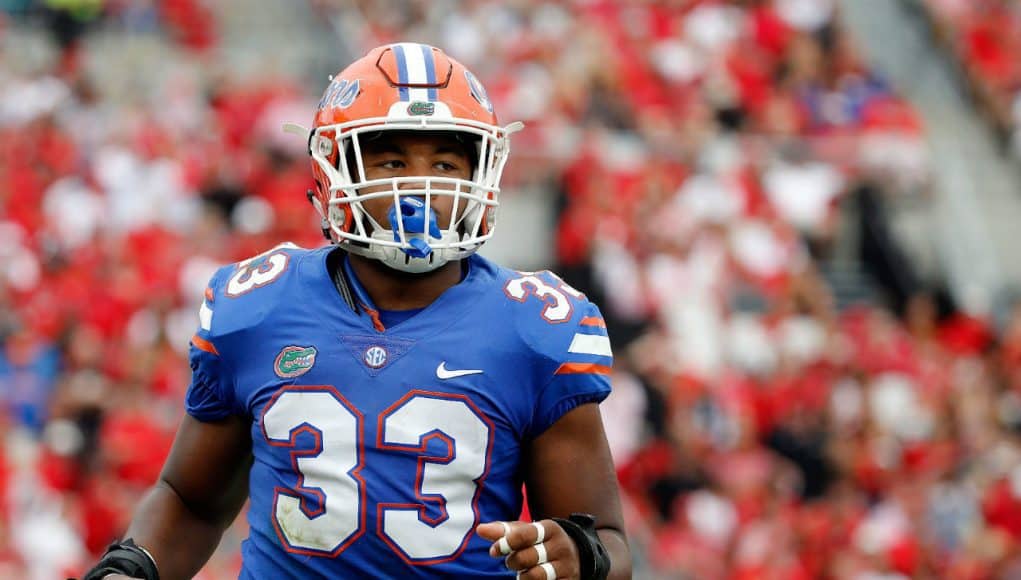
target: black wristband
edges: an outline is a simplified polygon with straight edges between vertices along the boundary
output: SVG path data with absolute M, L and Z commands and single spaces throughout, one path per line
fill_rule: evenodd
M 98 564 L 86 573 L 82 580 L 101 580 L 108 574 L 120 574 L 146 580 L 159 580 L 159 574 L 155 562 L 150 554 L 129 538 L 121 542 L 114 543 L 109 546 Z
M 605 580 L 609 573 L 611 565 L 609 554 L 600 539 L 595 527 L 595 517 L 589 514 L 577 513 L 572 513 L 569 519 L 557 518 L 551 518 L 560 525 L 576 545 L 579 553 L 580 571 L 581 580 Z

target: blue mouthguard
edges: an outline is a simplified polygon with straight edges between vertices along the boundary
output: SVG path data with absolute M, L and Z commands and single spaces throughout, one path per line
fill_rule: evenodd
M 414 258 L 424 258 L 431 253 L 432 249 L 426 240 L 417 236 L 413 237 L 409 234 L 417 233 L 426 234 L 426 207 L 423 201 L 415 197 L 402 197 L 399 202 L 400 218 L 411 248 L 401 248 L 405 253 Z M 442 236 L 436 221 L 435 213 L 430 209 L 428 213 L 428 236 L 438 239 Z M 398 225 L 397 206 L 391 206 L 388 215 L 394 235 L 394 240 L 400 242 L 400 233 Z

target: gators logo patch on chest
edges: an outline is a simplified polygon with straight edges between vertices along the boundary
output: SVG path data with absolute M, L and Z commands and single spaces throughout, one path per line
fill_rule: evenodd
M 315 347 L 287 346 L 278 354 L 274 363 L 274 370 L 277 375 L 282 378 L 291 378 L 299 376 L 309 371 L 313 366 L 315 362 L 317 351 Z

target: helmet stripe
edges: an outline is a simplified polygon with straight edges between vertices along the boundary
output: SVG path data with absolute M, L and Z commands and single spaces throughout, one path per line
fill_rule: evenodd
M 405 86 L 408 82 L 408 69 L 403 45 L 397 43 L 393 48 L 396 59 L 398 71 L 398 81 L 399 85 L 398 89 L 401 101 L 409 101 L 409 88 Z
M 427 82 L 430 85 L 435 85 L 437 82 L 435 70 L 434 56 L 431 47 L 424 45 L 420 45 L 425 65 Z M 437 101 L 437 89 L 434 87 L 428 89 L 428 101 Z
M 398 58 L 399 76 L 399 82 L 411 85 L 423 86 L 428 84 L 435 83 L 435 73 L 431 79 L 427 69 L 432 63 L 431 55 L 427 62 L 424 46 L 416 43 L 402 43 L 394 46 Z M 429 89 L 423 88 L 417 88 L 413 86 L 406 89 L 406 93 L 402 93 L 402 100 L 421 101 L 430 100 Z

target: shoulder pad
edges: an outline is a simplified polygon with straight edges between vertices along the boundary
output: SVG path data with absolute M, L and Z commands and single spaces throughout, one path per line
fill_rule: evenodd
M 513 317 L 521 337 L 535 353 L 554 363 L 556 372 L 586 372 L 595 369 L 608 371 L 612 363 L 612 354 L 604 320 L 597 306 L 588 300 L 586 296 L 566 283 L 557 275 L 549 271 L 534 272 L 513 272 L 504 283 L 504 294 L 511 300 L 521 304 L 521 312 Z
M 297 260 L 309 251 L 288 242 L 252 257 L 220 268 L 211 279 L 205 294 L 205 298 L 200 315 L 203 329 L 213 336 L 222 336 L 258 325 L 274 307 L 280 292 L 272 290 L 273 286 L 283 288 L 287 284 L 286 280 L 294 271 Z

